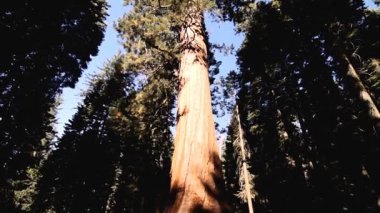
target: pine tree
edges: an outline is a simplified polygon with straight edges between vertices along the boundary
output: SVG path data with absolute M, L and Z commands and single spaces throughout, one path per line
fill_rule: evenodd
M 254 211 L 252 201 L 254 197 L 253 188 L 253 177 L 249 170 L 249 165 L 251 152 L 247 148 L 243 127 L 239 117 L 239 113 L 238 106 L 236 106 L 234 111 L 232 117 L 229 127 L 228 135 L 225 144 L 223 167 L 226 180 L 227 190 L 230 195 L 235 207 L 237 212 L 245 212 L 247 211 L 251 213 Z M 247 206 L 242 206 L 241 203 L 243 203 Z
M 147 212 L 162 211 L 165 198 L 169 195 L 169 171 L 172 139 L 170 129 L 173 124 L 172 110 L 174 102 L 173 77 L 163 70 L 155 72 L 150 76 L 137 75 L 133 72 L 127 72 L 122 68 L 120 56 L 116 58 L 106 66 L 100 76 L 95 76 L 83 102 L 65 130 L 64 134 L 45 162 L 41 170 L 42 174 L 37 186 L 38 194 L 32 210 L 38 212 L 61 211 L 100 211 L 109 212 L 130 211 Z M 136 85 L 139 79 L 142 80 L 141 85 Z
M 109 209 L 112 211 L 162 212 L 165 206 L 164 205 L 169 193 L 170 181 L 169 177 L 170 169 L 170 160 L 172 152 L 172 135 L 170 129 L 174 122 L 174 116 L 171 114 L 174 106 L 174 95 L 175 91 L 173 87 L 175 83 L 173 73 L 169 73 L 163 69 L 146 76 L 146 80 L 142 82 L 141 89 L 138 90 L 128 98 L 129 101 L 121 105 L 120 116 L 114 122 L 114 126 L 123 137 L 126 142 L 122 149 L 123 157 L 120 163 L 121 172 L 120 181 L 115 192 L 114 205 Z
M 117 56 L 113 61 L 108 64 L 104 69 L 104 73 L 94 79 L 86 96 L 82 104 L 78 107 L 78 111 L 68 125 L 66 126 L 64 134 L 58 143 L 57 147 L 52 150 L 47 159 L 42 166 L 41 173 L 42 176 L 38 182 L 38 194 L 33 205 L 33 211 L 38 212 L 63 211 L 73 212 L 94 211 L 105 211 L 108 197 L 115 174 L 116 166 L 120 160 L 121 150 L 121 146 L 123 142 L 122 137 L 113 130 L 113 126 L 110 120 L 112 116 L 117 116 L 111 109 L 117 106 L 117 101 L 126 97 L 126 93 L 131 89 L 133 84 L 131 76 L 123 74 L 120 60 Z
M 347 79 L 344 73 L 348 72 L 348 63 L 342 60 L 343 53 L 348 56 L 360 77 L 361 83 L 375 102 L 377 97 L 376 88 L 366 82 L 371 82 L 369 77 L 363 74 L 367 66 L 372 67 L 367 71 L 373 75 L 375 67 L 373 62 L 378 53 L 378 26 L 374 12 L 364 9 L 362 1 L 288 1 L 284 0 L 257 4 L 253 13 L 242 16 L 250 20 L 236 20 L 250 23 L 249 27 L 244 29 L 246 33 L 246 39 L 239 52 L 240 73 L 237 78 L 238 83 L 241 117 L 247 128 L 247 143 L 253 152 L 251 166 L 256 178 L 254 182 L 257 194 L 254 205 L 257 212 L 317 212 L 326 210 L 333 211 L 374 212 L 376 208 L 377 180 L 377 170 L 373 164 L 377 161 L 378 145 L 375 145 L 378 138 L 374 130 L 374 123 L 368 115 L 368 107 L 357 97 L 358 91 L 354 84 Z
M 17 205 L 17 208 L 23 208 L 24 202 L 12 204 L 15 199 L 17 203 L 20 198 L 14 197 L 14 193 L 22 192 L 27 188 L 30 171 L 37 169 L 43 154 L 49 146 L 44 141 L 48 134 L 55 134 L 51 124 L 54 117 L 49 111 L 54 107 L 55 102 L 63 87 L 73 86 L 92 56 L 97 55 L 98 47 L 103 37 L 106 3 L 102 0 L 91 0 L 87 1 L 46 2 L 34 1 L 0 2 L 0 30 L 2 37 L 0 54 L 2 59 L 1 65 L 0 86 L 1 95 L 0 102 L 0 139 L 1 189 L 1 202 L 7 199 L 6 204 L 0 206 L 0 211 L 9 212 L 15 211 L 12 206 Z

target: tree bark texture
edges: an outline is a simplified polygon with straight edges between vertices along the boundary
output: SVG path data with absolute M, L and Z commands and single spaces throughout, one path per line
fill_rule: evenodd
M 203 13 L 195 7 L 188 8 L 189 12 L 180 32 L 181 52 L 179 78 L 178 113 L 171 172 L 171 183 L 170 202 L 165 211 L 170 212 L 224 212 L 225 210 L 221 197 L 222 183 L 222 178 L 221 165 L 219 155 L 219 150 L 216 141 L 215 129 L 212 111 L 211 100 L 209 77 L 208 72 L 207 49 L 205 37 Z
M 351 88 L 356 94 L 359 101 L 363 103 L 366 107 L 368 111 L 368 115 L 369 117 L 372 121 L 375 129 L 378 135 L 379 134 L 380 136 L 380 114 L 379 110 L 371 96 L 362 82 L 360 78 L 360 77 L 348 58 L 345 55 L 344 58 L 348 68 L 346 74 L 347 79 Z
M 243 132 L 240 119 L 239 108 L 237 104 L 236 106 L 236 115 L 238 124 L 239 134 L 239 142 L 241 153 L 243 164 L 243 171 L 245 186 L 245 190 L 247 201 L 249 213 L 254 213 L 253 204 L 252 204 L 251 185 L 249 179 L 249 175 L 247 165 L 247 160 L 245 154 L 246 153 L 244 143 L 244 139 Z

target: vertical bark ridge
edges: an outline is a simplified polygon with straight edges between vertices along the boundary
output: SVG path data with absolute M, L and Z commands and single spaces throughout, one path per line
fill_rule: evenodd
M 220 198 L 221 182 L 221 165 L 219 157 L 219 150 L 216 143 L 215 127 L 212 113 L 210 87 L 208 72 L 207 51 L 203 21 L 203 14 L 193 6 L 187 11 L 190 11 L 182 27 L 180 38 L 181 46 L 180 73 L 179 78 L 178 113 L 176 133 L 174 145 L 175 147 L 172 161 L 171 176 L 171 200 L 165 212 L 220 212 L 224 211 L 221 197 Z

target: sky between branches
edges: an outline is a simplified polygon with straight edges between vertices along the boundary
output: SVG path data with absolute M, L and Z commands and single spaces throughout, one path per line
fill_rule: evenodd
M 83 99 L 80 94 L 87 89 L 89 80 L 92 75 L 99 73 L 100 69 L 107 60 L 111 58 L 120 51 L 123 51 L 121 42 L 113 26 L 116 21 L 126 12 L 128 12 L 128 8 L 123 5 L 123 0 L 109 0 L 108 3 L 111 7 L 107 10 L 109 15 L 106 20 L 107 26 L 104 40 L 99 48 L 99 52 L 97 56 L 93 57 L 88 67 L 84 72 L 76 85 L 74 89 L 69 88 L 65 88 L 62 95 L 62 102 L 59 108 L 57 116 L 57 122 L 56 129 L 58 133 L 58 137 L 62 135 L 64 130 L 64 126 L 77 110 L 77 106 Z M 210 35 L 210 41 L 214 43 L 230 45 L 233 44 L 235 49 L 239 47 L 243 39 L 243 34 L 235 35 L 233 24 L 231 22 L 219 23 L 209 16 L 206 17 L 206 27 Z M 223 62 L 220 68 L 220 75 L 224 75 L 231 70 L 237 69 L 235 55 L 225 55 L 217 51 L 215 53 L 216 59 Z M 227 126 L 229 119 L 228 115 L 221 118 L 216 118 L 218 122 L 222 126 Z
M 99 49 L 99 54 L 95 57 L 93 57 L 88 67 L 84 72 L 76 85 L 74 89 L 70 88 L 65 88 L 61 97 L 62 99 L 58 111 L 56 128 L 59 138 L 63 133 L 65 125 L 77 110 L 77 106 L 83 99 L 80 94 L 87 89 L 89 80 L 92 75 L 99 73 L 100 69 L 107 60 L 112 58 L 116 53 L 123 51 L 121 42 L 114 28 L 114 24 L 124 13 L 128 12 L 128 8 L 123 5 L 123 0 L 108 0 L 109 7 L 108 12 L 109 15 L 106 21 L 107 27 L 105 33 L 105 37 Z M 210 35 L 210 42 L 220 44 L 233 45 L 235 49 L 239 48 L 244 36 L 241 34 L 235 34 L 233 23 L 229 22 L 217 22 L 208 15 L 206 18 L 206 27 Z M 231 70 L 237 70 L 235 54 L 225 55 L 217 51 L 216 50 L 215 55 L 216 60 L 223 62 L 220 68 L 220 75 L 224 76 Z M 228 114 L 220 118 L 214 118 L 222 127 L 228 126 L 230 114 L 229 116 Z M 373 0 L 365 0 L 365 4 L 369 7 L 373 7 L 374 5 Z

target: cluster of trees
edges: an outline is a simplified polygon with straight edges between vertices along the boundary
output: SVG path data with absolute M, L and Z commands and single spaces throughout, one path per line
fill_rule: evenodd
M 49 154 L 40 171 L 41 177 L 36 187 L 38 191 L 33 204 L 32 209 L 37 212 L 86 212 L 90 211 L 111 212 L 153 212 L 163 208 L 163 199 L 167 196 L 168 190 L 171 147 L 171 135 L 169 127 L 173 125 L 173 117 L 171 113 L 173 102 L 172 78 L 159 71 L 148 77 L 138 88 L 135 84 L 135 74 L 123 72 L 121 56 L 116 57 L 105 66 L 101 75 L 94 78 L 82 104 L 78 108 L 77 112 L 66 126 L 65 131 L 55 148 Z
M 66 126 L 62 137 L 56 138 L 54 128 L 55 116 L 62 88 L 69 86 L 73 87 L 103 38 L 107 5 L 103 0 L 69 1 L 51 4 L 48 11 L 45 3 L 34 1 L 16 1 L 12 3 L 0 3 L 0 30 L 3 36 L 1 53 L 3 60 L 0 66 L 0 212 L 271 212 L 377 212 L 379 208 L 380 112 L 380 11 L 367 8 L 362 0 L 277 0 L 269 1 L 237 0 L 176 0 L 124 0 L 132 9 L 117 22 L 116 27 L 125 48 L 125 53 L 116 56 L 103 67 L 100 74 L 92 77 L 89 88 L 75 114 Z M 238 52 L 239 71 L 231 71 L 225 82 L 225 98 L 237 103 L 230 107 L 231 121 L 223 147 L 222 162 L 216 140 L 212 106 L 217 100 L 209 89 L 218 71 L 218 62 L 214 59 L 204 22 L 204 12 L 216 10 L 224 19 L 231 20 L 246 37 Z M 171 128 L 176 124 L 176 136 L 172 136 Z M 177 116 L 173 114 L 177 102 Z
M 224 168 L 227 187 L 232 195 L 244 192 L 245 181 L 239 181 L 239 177 L 244 171 L 241 165 L 241 149 L 234 148 L 235 141 L 239 139 L 236 133 L 240 125 L 245 134 L 243 140 L 251 155 L 247 163 L 254 185 L 252 192 L 256 212 L 319 212 L 323 211 L 340 212 L 377 212 L 379 208 L 379 196 L 380 116 L 379 112 L 380 100 L 379 86 L 380 32 L 380 10 L 366 8 L 363 1 L 348 1 L 281 0 L 251 4 L 228 1 L 219 5 L 227 8 L 225 17 L 231 19 L 237 23 L 240 30 L 246 32 L 246 38 L 238 53 L 238 62 L 241 72 L 231 72 L 229 76 L 230 94 L 237 90 L 237 104 L 241 114 L 234 114 L 226 143 Z M 245 196 L 241 198 L 235 198 L 234 205 L 244 212 L 247 207 Z M 241 125 L 236 124 L 236 117 L 241 119 Z M 236 163 L 231 166 L 231 159 Z
M 20 1 L 1 1 L 0 6 L 0 30 L 2 37 L 0 54 L 2 59 L 0 65 L 0 212 L 13 212 L 17 209 L 28 209 L 31 201 L 29 196 L 33 195 L 36 178 L 36 174 L 44 155 L 49 150 L 49 143 L 54 137 L 54 117 L 59 95 L 64 87 L 73 87 L 92 56 L 97 54 L 99 45 L 103 38 L 106 12 L 106 2 L 102 0 L 95 0 L 55 2 L 29 1 L 24 0 Z

